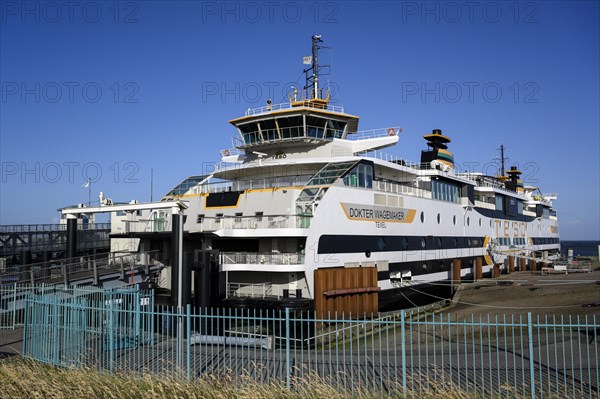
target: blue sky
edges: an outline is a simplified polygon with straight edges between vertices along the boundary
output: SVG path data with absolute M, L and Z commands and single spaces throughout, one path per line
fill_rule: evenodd
M 159 198 L 185 177 L 201 173 L 219 159 L 219 150 L 230 147 L 234 129 L 225 121 L 241 115 L 245 109 L 264 105 L 268 98 L 281 103 L 290 84 L 302 81 L 302 56 L 310 54 L 310 35 L 320 33 L 331 50 L 323 52 L 322 60 L 332 65 L 328 79 L 336 102 L 349 112 L 361 116 L 360 129 L 400 126 L 404 128 L 399 144 L 388 152 L 415 161 L 425 144 L 421 136 L 438 127 L 451 137 L 456 162 L 464 169 L 493 172 L 500 144 L 506 145 L 509 164 L 520 165 L 527 183 L 541 186 L 542 191 L 560 193 L 555 205 L 561 214 L 561 239 L 600 239 L 599 8 L 598 1 L 480 2 L 284 2 L 145 1 L 129 2 L 16 2 L 0 1 L 0 224 L 55 223 L 58 207 L 87 201 L 88 191 L 81 187 L 87 177 L 93 180 L 93 201 L 100 190 L 115 201 L 150 200 L 150 171 L 154 169 L 154 200 Z

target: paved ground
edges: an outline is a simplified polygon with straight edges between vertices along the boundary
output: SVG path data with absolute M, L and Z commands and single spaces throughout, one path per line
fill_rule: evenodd
M 10 329 L 0 329 L 0 358 L 12 356 L 21 353 L 22 345 L 23 332 L 22 328 L 18 328 L 14 330 Z
M 583 318 L 587 315 L 590 321 L 595 315 L 597 323 L 600 323 L 600 265 L 597 261 L 593 266 L 595 271 L 588 273 L 557 274 L 548 276 L 540 273 L 522 272 L 517 272 L 502 276 L 496 279 L 487 279 L 477 283 L 463 285 L 460 291 L 455 306 L 442 312 L 460 318 L 491 314 L 525 314 L 530 311 L 535 315 L 540 315 L 573 317 L 579 315 Z

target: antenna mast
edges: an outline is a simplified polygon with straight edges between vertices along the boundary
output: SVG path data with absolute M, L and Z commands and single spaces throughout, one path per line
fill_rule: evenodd
M 319 99 L 318 74 L 319 70 L 318 59 L 318 50 L 323 47 L 318 44 L 323 42 L 320 35 L 312 35 L 312 57 L 311 67 L 304 70 L 306 77 L 306 85 L 303 89 L 307 90 L 312 87 L 312 94 L 311 92 L 312 99 Z M 310 77 L 308 73 L 312 71 L 312 75 Z
M 504 145 L 501 145 L 500 150 L 501 156 L 500 154 L 501 168 L 501 172 L 500 176 L 505 176 L 505 161 L 507 161 L 509 159 L 505 157 L 504 152 Z

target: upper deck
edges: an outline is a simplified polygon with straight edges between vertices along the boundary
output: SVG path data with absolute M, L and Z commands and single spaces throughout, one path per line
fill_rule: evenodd
M 345 114 L 343 106 L 339 106 L 328 104 L 321 104 L 309 101 L 301 101 L 299 102 L 288 102 L 270 105 L 254 108 L 248 108 L 245 112 L 245 116 L 241 118 L 230 121 L 231 122 L 253 116 L 268 114 L 279 111 L 284 111 L 292 109 L 296 109 L 302 107 L 327 111 L 340 114 Z

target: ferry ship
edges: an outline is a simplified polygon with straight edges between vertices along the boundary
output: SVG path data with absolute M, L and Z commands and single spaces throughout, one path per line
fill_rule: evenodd
M 535 268 L 537 263 L 550 262 L 560 251 L 557 213 L 552 204 L 557 195 L 545 195 L 536 187 L 525 185 L 516 166 L 493 177 L 478 173 L 460 173 L 455 169 L 450 136 L 437 128 L 423 136 L 426 146 L 415 163 L 389 155 L 381 150 L 397 145 L 401 129 L 397 126 L 358 131 L 359 117 L 330 102 L 330 95 L 321 86 L 318 57 L 323 42 L 319 35 L 312 38 L 312 56 L 307 57 L 306 86 L 291 93 L 288 103 L 274 104 L 269 100 L 265 106 L 246 110 L 243 116 L 230 120 L 236 134 L 232 148 L 221 150 L 221 160 L 213 172 L 188 177 L 164 196 L 161 201 L 185 201 L 183 251 L 211 251 L 215 254 L 218 271 L 210 282 L 221 304 L 238 307 L 317 309 L 321 312 L 379 310 L 417 304 L 419 295 L 434 299 L 460 280 L 472 280 L 515 268 Z M 167 263 L 171 249 L 168 242 L 169 220 L 166 211 L 156 210 L 129 220 L 128 227 L 112 233 L 115 240 L 138 240 L 140 250 L 162 249 Z

